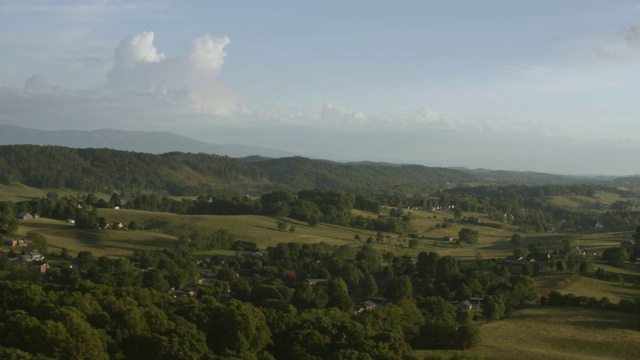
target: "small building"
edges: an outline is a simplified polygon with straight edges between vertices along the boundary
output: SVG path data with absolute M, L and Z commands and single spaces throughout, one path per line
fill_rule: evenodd
M 599 220 L 594 226 L 594 230 L 599 230 L 604 228 L 604 226 Z
M 475 297 L 471 298 L 458 303 L 454 306 L 458 309 L 470 311 L 476 311 L 480 310 L 481 303 L 483 300 L 483 298 Z
M 376 302 L 369 300 L 362 302 L 362 305 L 367 311 L 374 310 L 378 307 L 378 304 Z
M 465 300 L 454 305 L 456 309 L 461 310 L 463 310 L 472 311 L 473 305 L 469 300 Z
M 34 216 L 27 212 L 22 212 L 18 214 L 18 218 L 24 220 L 29 220 L 34 219 Z
M 4 244 L 9 246 L 14 247 L 18 246 L 18 240 L 14 238 L 5 238 L 3 241 Z
M 455 241 L 455 238 L 450 236 L 444 236 L 443 239 L 443 241 L 450 242 Z
M 34 271 L 42 275 L 46 273 L 49 268 L 49 265 L 45 263 L 41 264 L 33 265 L 32 264 L 29 268 Z

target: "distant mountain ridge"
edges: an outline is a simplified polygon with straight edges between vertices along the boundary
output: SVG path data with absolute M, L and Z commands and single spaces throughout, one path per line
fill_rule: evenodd
M 156 154 L 160 154 L 175 151 L 180 152 L 217 154 L 237 158 L 257 155 L 263 157 L 275 158 L 295 156 L 296 154 L 288 151 L 238 144 L 219 145 L 195 140 L 168 132 L 157 132 L 129 131 L 110 129 L 94 130 L 90 131 L 68 130 L 51 131 L 30 129 L 12 125 L 0 124 L 0 145 L 50 145 L 74 148 L 103 148 Z

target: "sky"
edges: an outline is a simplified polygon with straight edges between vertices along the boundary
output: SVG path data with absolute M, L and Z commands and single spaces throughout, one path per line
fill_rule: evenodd
M 582 175 L 639 175 L 640 131 L 640 1 L 565 0 L 561 1 L 307 1 L 58 1 L 0 0 L 0 123 L 45 130 L 79 130 L 112 129 L 172 132 L 199 140 L 222 144 L 240 143 L 287 150 L 303 156 L 341 161 L 380 161 L 444 167 L 483 168 Z

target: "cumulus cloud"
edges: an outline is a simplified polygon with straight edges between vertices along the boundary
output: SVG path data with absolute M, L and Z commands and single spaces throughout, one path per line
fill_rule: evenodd
M 174 101 L 185 106 L 192 112 L 221 116 L 228 116 L 235 112 L 239 106 L 238 98 L 232 89 L 222 83 L 217 79 L 227 54 L 224 49 L 231 41 L 227 36 L 220 38 L 207 35 L 194 40 L 190 49 L 185 53 L 173 56 L 168 56 L 158 50 L 154 44 L 154 32 L 143 32 L 130 35 L 121 41 L 114 53 L 114 64 L 112 70 L 108 74 L 109 86 L 113 89 L 157 94 L 168 97 Z

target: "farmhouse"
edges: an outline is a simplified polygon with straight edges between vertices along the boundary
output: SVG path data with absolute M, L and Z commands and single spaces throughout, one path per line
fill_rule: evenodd
M 24 220 L 29 220 L 34 219 L 34 216 L 27 212 L 22 212 L 18 214 L 18 218 Z

